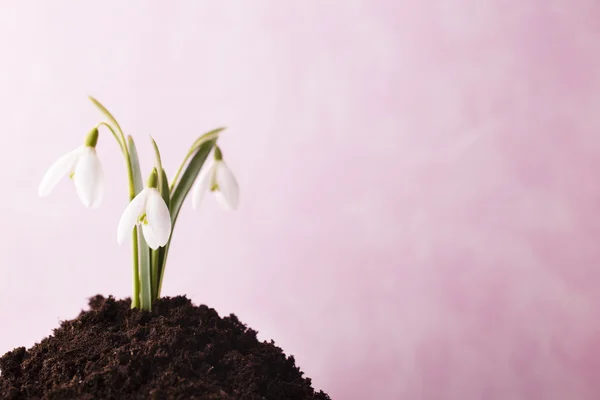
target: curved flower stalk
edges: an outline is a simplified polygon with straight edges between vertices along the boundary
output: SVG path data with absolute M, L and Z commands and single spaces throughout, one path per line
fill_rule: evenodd
M 223 128 L 215 129 L 199 137 L 192 145 L 170 184 L 163 168 L 159 149 L 155 141 L 151 138 L 155 153 L 155 165 L 144 188 L 137 149 L 131 136 L 126 137 L 113 115 L 94 97 L 89 98 L 106 117 L 107 121 L 100 122 L 86 137 L 84 144 L 60 158 L 47 171 L 38 189 L 40 197 L 47 196 L 63 177 L 70 176 L 73 180 L 77 194 L 85 207 L 96 208 L 101 204 L 104 192 L 104 175 L 102 166 L 96 154 L 96 147 L 98 140 L 98 127 L 103 126 L 109 130 L 117 142 L 126 162 L 129 191 L 129 203 L 122 214 L 117 229 L 117 242 L 124 245 L 128 234 L 132 234 L 133 266 L 133 284 L 132 307 L 151 310 L 152 302 L 159 298 L 172 234 L 182 205 L 193 186 L 193 206 L 197 207 L 205 191 L 213 192 L 221 204 L 229 209 L 236 209 L 239 202 L 239 190 L 237 182 L 223 159 L 221 149 L 215 145 Z M 213 149 L 214 159 L 210 166 L 201 169 Z
M 61 157 L 48 169 L 39 186 L 38 193 L 40 197 L 45 197 L 49 195 L 53 189 L 64 177 L 68 176 L 73 180 L 77 195 L 85 206 L 93 209 L 98 208 L 101 203 L 104 192 L 104 175 L 101 163 L 96 153 L 96 146 L 98 139 L 98 129 L 94 128 L 86 137 L 84 145 L 80 146 Z

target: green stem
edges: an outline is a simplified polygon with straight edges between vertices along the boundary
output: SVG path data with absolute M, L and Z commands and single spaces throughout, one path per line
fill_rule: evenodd
M 133 283 L 132 308 L 139 308 L 140 279 L 139 268 L 139 249 L 137 231 L 137 227 L 133 233 L 132 249 L 133 253 L 133 275 L 134 281 Z M 133 171 L 131 164 L 131 160 L 129 152 L 126 145 L 124 153 L 126 160 L 128 176 L 129 190 L 129 200 L 131 201 L 135 198 L 136 194 L 134 182 Z M 123 133 L 120 132 L 124 143 L 126 143 Z
M 152 276 L 151 280 L 152 290 L 152 301 L 158 299 L 158 290 L 159 284 L 158 280 L 159 272 L 158 270 L 159 266 L 159 254 L 160 250 L 152 250 L 151 257 L 151 270 Z
M 110 130 L 113 136 L 118 143 L 121 150 L 124 156 L 125 156 L 126 152 L 126 142 L 122 142 L 121 140 L 111 125 L 106 122 L 101 122 L 96 125 L 96 129 L 97 128 L 101 126 L 104 126 Z
M 131 308 L 140 308 L 140 277 L 139 264 L 138 241 L 138 228 L 134 226 L 133 235 L 133 265 L 133 291 Z
M 129 194 L 129 200 L 132 201 L 136 195 L 133 176 L 133 170 L 131 164 L 131 160 L 125 136 L 118 123 L 114 118 L 110 118 L 117 128 L 118 134 L 108 122 L 101 122 L 95 127 L 104 126 L 110 130 L 114 138 L 118 142 L 126 162 L 128 176 Z M 137 228 L 135 228 L 133 234 L 133 239 L 132 243 L 133 251 L 133 294 L 131 308 L 139 308 L 140 279 L 139 270 L 139 248 L 137 232 Z
M 169 241 L 163 249 L 162 264 L 161 268 L 160 269 L 160 275 L 158 278 L 157 298 L 160 298 L 162 288 L 162 284 L 164 275 L 164 270 L 165 272 L 167 258 L 171 241 L 171 239 L 169 239 Z
M 152 305 L 152 285 L 151 278 L 152 274 L 151 269 L 150 253 L 149 249 L 147 245 L 142 245 L 140 253 L 140 275 L 141 289 L 140 293 L 141 301 L 141 309 L 148 311 L 151 311 Z M 143 235 L 139 235 L 139 243 L 145 242 Z M 139 233 L 139 227 L 138 230 Z

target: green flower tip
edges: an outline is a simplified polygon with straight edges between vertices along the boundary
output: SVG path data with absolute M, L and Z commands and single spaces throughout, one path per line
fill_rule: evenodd
M 223 158 L 222 152 L 220 148 L 217 146 L 215 146 L 214 155 L 214 159 L 218 161 L 221 161 Z
M 150 188 L 157 188 L 158 184 L 158 175 L 156 167 L 154 167 L 149 177 L 147 182 L 147 186 Z
M 97 144 L 98 140 L 98 136 L 99 134 L 98 130 L 95 126 L 87 135 L 85 139 L 84 144 L 89 147 L 95 148 Z

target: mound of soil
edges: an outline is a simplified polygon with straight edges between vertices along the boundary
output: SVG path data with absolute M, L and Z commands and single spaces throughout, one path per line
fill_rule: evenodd
M 221 319 L 215 310 L 204 305 L 194 306 L 186 297 L 162 298 L 156 302 L 151 313 L 130 309 L 130 300 L 116 300 L 98 295 L 89 300 L 90 310 L 84 311 L 74 320 L 62 322 L 54 334 L 27 350 L 22 346 L 0 357 L 0 399 L 249 399 L 276 399 L 280 400 L 329 399 L 328 394 L 313 391 L 311 383 L 296 366 L 293 356 L 288 357 L 272 342 L 258 342 L 255 331 L 242 324 L 234 314 Z

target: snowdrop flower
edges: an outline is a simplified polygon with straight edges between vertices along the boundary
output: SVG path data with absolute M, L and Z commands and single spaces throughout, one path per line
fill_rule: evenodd
M 96 153 L 96 146 L 98 139 L 98 131 L 95 127 L 87 136 L 83 145 L 68 153 L 60 158 L 48 169 L 39 186 L 38 193 L 40 197 L 44 197 L 48 196 L 61 179 L 68 175 L 73 180 L 76 191 L 81 201 L 86 207 L 94 209 L 98 207 L 102 201 L 104 190 L 104 175 L 101 163 Z
M 213 192 L 218 202 L 225 208 L 230 210 L 234 210 L 238 207 L 239 199 L 239 188 L 236 180 L 233 174 L 227 165 L 223 160 L 222 153 L 219 147 L 215 146 L 213 163 L 209 166 L 205 166 L 199 175 L 192 190 L 192 200 L 193 208 L 196 209 L 199 205 L 205 192 L 209 191 Z
M 129 234 L 135 226 L 141 225 L 144 237 L 149 247 L 154 250 L 166 245 L 170 237 L 172 226 L 170 213 L 166 204 L 157 188 L 158 178 L 156 167 L 154 168 L 149 178 L 147 187 L 140 192 L 130 203 L 125 210 L 120 220 L 118 227 L 117 240 L 121 246 Z

